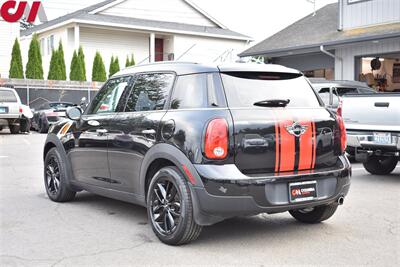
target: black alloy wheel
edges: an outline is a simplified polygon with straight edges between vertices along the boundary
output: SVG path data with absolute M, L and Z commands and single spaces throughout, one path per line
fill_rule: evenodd
M 193 213 L 194 212 L 190 188 L 187 179 L 177 167 L 173 166 L 169 166 L 161 169 L 153 176 L 148 189 L 147 196 L 147 205 L 148 217 L 154 232 L 158 239 L 164 243 L 170 245 L 181 245 L 197 239 L 201 232 L 202 226 L 198 225 L 195 221 Z
M 46 155 L 44 163 L 44 182 L 46 191 L 48 196 L 52 201 L 59 202 L 65 202 L 73 200 L 75 196 L 76 192 L 70 189 L 67 184 L 67 177 L 66 166 L 65 162 L 55 147 L 50 149 Z
M 177 189 L 175 183 L 166 177 L 163 177 L 157 181 L 155 188 L 153 190 L 153 194 L 151 194 L 151 217 L 153 224 L 161 234 L 167 235 L 171 235 L 176 230 L 179 223 L 181 219 L 181 199 L 180 194 Z
M 60 185 L 60 169 L 59 164 L 56 157 L 52 155 L 47 163 L 46 170 L 46 185 L 49 193 L 53 195 L 57 195 Z

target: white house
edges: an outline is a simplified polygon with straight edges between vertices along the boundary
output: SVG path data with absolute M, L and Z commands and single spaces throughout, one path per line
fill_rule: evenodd
M 338 0 L 338 3 L 328 5 L 317 11 L 315 15 L 312 14 L 298 21 L 274 35 L 248 49 L 240 54 L 242 57 L 253 56 L 263 56 L 268 59 L 268 62 L 280 64 L 301 70 L 311 77 L 324 77 L 328 79 L 361 80 L 377 87 L 381 90 L 388 91 L 400 90 L 400 0 Z M 372 68 L 371 63 L 374 59 L 378 59 L 381 63 L 379 68 Z
M 100 52 L 106 65 L 107 71 L 112 56 L 118 57 L 122 69 L 125 65 L 126 57 L 134 53 L 136 64 L 167 60 L 207 62 L 228 61 L 236 60 L 236 55 L 245 49 L 251 38 L 228 29 L 222 24 L 188 0 L 107 0 L 36 26 L 32 28 L 21 32 L 21 47 L 27 49 L 33 33 L 37 33 L 40 40 L 45 76 L 47 75 L 52 49 L 57 48 L 59 41 L 63 41 L 66 63 L 68 72 L 73 51 L 82 46 L 84 50 L 87 73 L 87 79 L 91 78 L 92 65 L 96 51 Z M 27 55 L 23 55 L 25 63 Z

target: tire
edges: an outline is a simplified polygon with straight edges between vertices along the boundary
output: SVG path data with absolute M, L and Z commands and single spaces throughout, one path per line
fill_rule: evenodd
M 30 120 L 26 118 L 20 120 L 20 131 L 23 132 L 29 133 L 30 131 L 31 126 L 30 124 Z
M 364 168 L 370 173 L 372 174 L 379 175 L 386 175 L 391 173 L 396 167 L 398 163 L 399 159 L 398 157 L 382 157 L 372 156 L 366 161 L 368 162 L 363 163 Z
M 52 201 L 57 202 L 67 202 L 73 200 L 75 196 L 76 192 L 69 189 L 66 182 L 67 176 L 65 167 L 65 163 L 56 148 L 51 148 L 47 154 L 45 158 L 44 167 L 44 178 L 45 188 L 48 196 Z
M 334 204 L 319 206 L 312 208 L 313 209 L 309 211 L 303 210 L 292 210 L 288 212 L 297 220 L 304 223 L 312 224 L 319 223 L 328 219 L 336 212 L 338 206 L 335 202 Z
M 40 118 L 38 125 L 38 132 L 41 133 L 46 133 L 48 132 L 48 128 Z
M 154 232 L 161 242 L 170 245 L 180 245 L 188 243 L 198 238 L 203 228 L 195 223 L 193 215 L 193 206 L 189 187 L 186 179 L 177 167 L 164 167 L 157 172 L 153 177 L 150 183 L 147 195 L 147 205 L 148 217 Z
M 9 127 L 11 134 L 19 134 L 20 130 L 20 126 L 18 125 L 9 125 Z

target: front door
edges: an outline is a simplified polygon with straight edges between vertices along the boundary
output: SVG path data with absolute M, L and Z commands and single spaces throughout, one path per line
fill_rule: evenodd
M 164 59 L 164 39 L 156 38 L 155 41 L 155 60 L 156 62 L 163 61 Z
M 120 99 L 125 89 L 130 86 L 131 77 L 123 77 L 109 80 L 96 96 L 90 106 L 83 115 L 81 120 L 77 123 L 77 127 L 74 134 L 75 140 L 75 147 L 69 151 L 68 156 L 70 160 L 75 179 L 83 183 L 99 186 L 108 186 L 110 181 L 110 177 L 107 154 L 109 133 L 115 116 L 120 104 Z
M 159 139 L 159 124 L 166 112 L 165 107 L 166 100 L 170 90 L 172 88 L 175 75 L 170 73 L 154 73 L 150 74 L 136 74 L 133 88 L 128 99 L 124 112 L 119 113 L 115 118 L 115 122 L 111 130 L 108 154 L 112 184 L 111 188 L 121 191 L 133 193 L 139 193 L 139 176 L 141 164 L 146 153 Z

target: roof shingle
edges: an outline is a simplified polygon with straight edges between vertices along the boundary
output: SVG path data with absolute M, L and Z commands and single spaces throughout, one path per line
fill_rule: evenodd
M 369 27 L 352 30 L 342 31 L 338 31 L 338 4 L 334 3 L 326 6 L 318 10 L 315 16 L 311 14 L 296 22 L 281 31 L 244 51 L 239 56 L 243 57 L 248 56 L 255 56 L 262 55 L 271 56 L 284 52 L 292 52 L 301 49 L 317 47 L 321 45 L 331 45 L 342 44 L 376 38 L 393 37 L 400 36 L 400 23 L 396 23 Z

